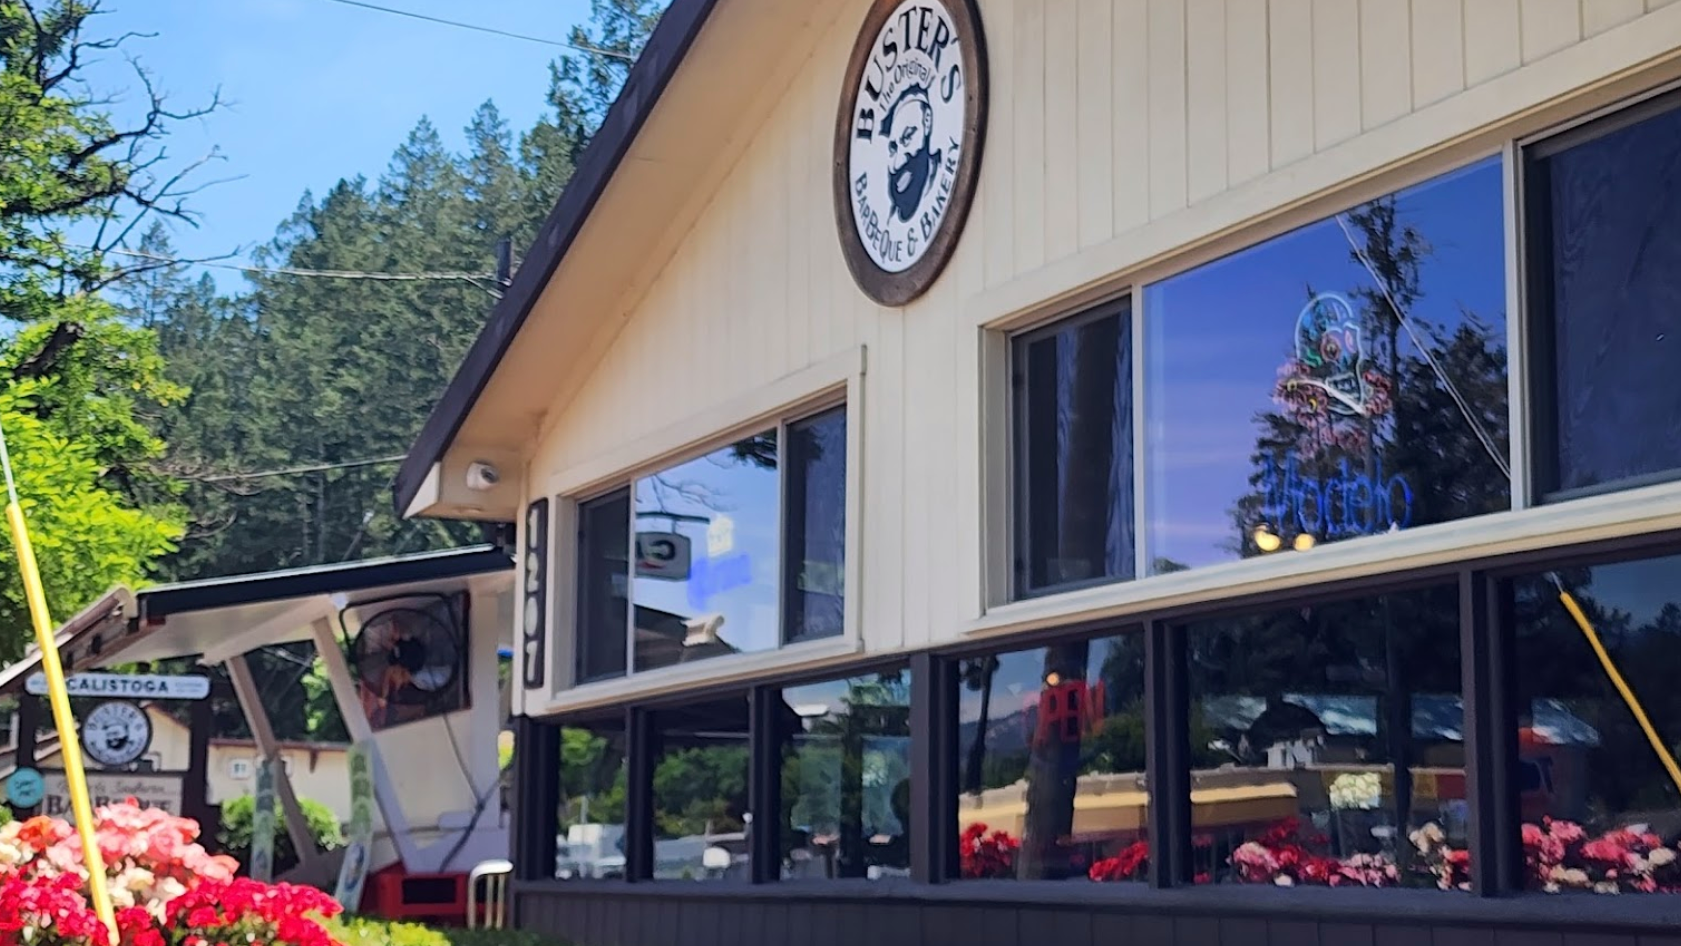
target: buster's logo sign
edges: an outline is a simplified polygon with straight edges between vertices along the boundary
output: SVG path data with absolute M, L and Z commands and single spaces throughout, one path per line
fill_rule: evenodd
M 954 249 L 971 201 L 984 133 L 986 82 L 983 40 L 973 0 L 877 0 L 867 19 L 846 76 L 836 138 L 834 187 L 837 220 L 848 265 L 861 288 L 882 305 L 903 305 L 921 295 L 938 277 Z

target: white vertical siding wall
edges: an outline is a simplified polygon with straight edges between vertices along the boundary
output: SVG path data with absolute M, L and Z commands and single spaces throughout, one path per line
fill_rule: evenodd
M 749 395 L 773 380 L 862 346 L 867 349 L 864 478 L 862 634 L 871 651 L 913 647 L 955 637 L 981 613 L 982 378 L 980 330 L 1268 211 L 1271 194 L 1298 201 L 1477 127 L 1488 128 L 1566 91 L 1560 80 L 1582 86 L 1681 45 L 1681 12 L 1661 0 L 980 0 L 992 75 L 990 127 L 974 210 L 950 268 L 927 296 L 902 311 L 876 308 L 854 287 L 838 249 L 830 187 L 832 132 L 841 75 L 868 2 L 854 0 L 838 19 L 645 295 L 622 303 L 631 312 L 575 397 L 552 409 L 533 452 L 532 491 L 548 491 L 594 459 L 719 403 Z M 1499 94 L 1472 94 L 1504 79 Z M 551 626 L 569 632 L 564 611 Z

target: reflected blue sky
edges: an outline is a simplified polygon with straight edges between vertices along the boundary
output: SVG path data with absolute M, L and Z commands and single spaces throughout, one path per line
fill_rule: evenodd
M 779 473 L 733 456 L 728 447 L 636 482 L 637 532 L 676 532 L 690 538 L 691 564 L 689 581 L 674 581 L 638 575 L 633 583 L 635 605 L 657 609 L 687 619 L 722 613 L 721 639 L 744 653 L 775 648 L 778 642 L 777 588 L 779 565 Z M 671 520 L 648 513 L 664 513 L 701 521 Z
M 1043 647 L 997 655 L 998 664 L 992 680 L 992 693 L 989 717 L 993 722 L 1037 707 L 1043 686 L 1046 652 Z M 1101 678 L 1104 665 L 1117 646 L 1116 639 L 1102 638 L 1089 642 L 1086 681 L 1093 684 Z M 960 690 L 959 704 L 960 722 L 973 723 L 979 719 L 982 693 L 965 685 Z M 1142 691 L 1142 681 L 1137 686 Z
M 1346 292 L 1375 284 L 1352 253 L 1343 231 L 1332 218 L 1144 289 L 1150 556 L 1194 566 L 1235 559 L 1232 507 L 1248 492 L 1256 435 L 1255 414 L 1275 409 L 1272 397 L 1280 366 L 1293 351 L 1296 318 L 1312 292 Z M 1502 178 L 1499 158 L 1492 158 L 1399 194 L 1398 209 L 1403 222 L 1418 229 L 1435 251 L 1421 267 L 1421 296 L 1410 313 L 1449 334 L 1463 322 L 1466 309 L 1491 326 L 1503 348 L 1505 307 Z

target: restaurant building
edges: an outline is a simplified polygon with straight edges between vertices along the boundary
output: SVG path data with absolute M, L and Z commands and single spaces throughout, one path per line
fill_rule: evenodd
M 395 489 L 405 515 L 517 523 L 515 905 L 519 924 L 586 946 L 748 944 L 1681 943 L 1681 3 L 1585 0 L 673 0 L 568 187 L 410 453 Z

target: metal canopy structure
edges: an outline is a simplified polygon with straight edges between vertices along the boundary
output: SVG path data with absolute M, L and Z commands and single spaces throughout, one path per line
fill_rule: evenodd
M 497 791 L 496 733 L 500 726 L 496 657 L 509 626 L 514 566 L 508 553 L 491 545 L 134 589 L 115 588 L 61 626 L 55 636 L 67 673 L 196 656 L 205 666 L 226 665 L 238 700 L 262 755 L 271 756 L 280 748 L 244 656 L 260 648 L 303 641 L 314 641 L 350 737 L 370 748 L 376 806 L 385 829 L 373 851 L 373 866 L 398 860 L 410 871 L 436 871 L 481 854 L 504 855 L 506 842 Z M 377 604 L 462 593 L 471 604 L 467 624 L 467 708 L 448 714 L 376 731 L 369 720 L 343 646 Z M 319 857 L 284 770 L 276 772 L 276 790 L 304 870 L 320 875 L 333 867 Z M 0 693 L 19 695 L 25 707 L 20 724 L 34 716 L 24 684 L 42 663 L 40 651 L 33 647 L 22 659 L 0 671 Z M 439 768 L 438 745 L 445 738 L 456 747 L 461 773 L 453 780 Z M 30 753 L 19 752 L 19 765 L 32 763 L 33 739 Z M 203 768 L 188 777 L 205 779 Z M 202 785 L 190 797 L 204 798 Z M 194 741 L 208 741 L 208 730 Z

